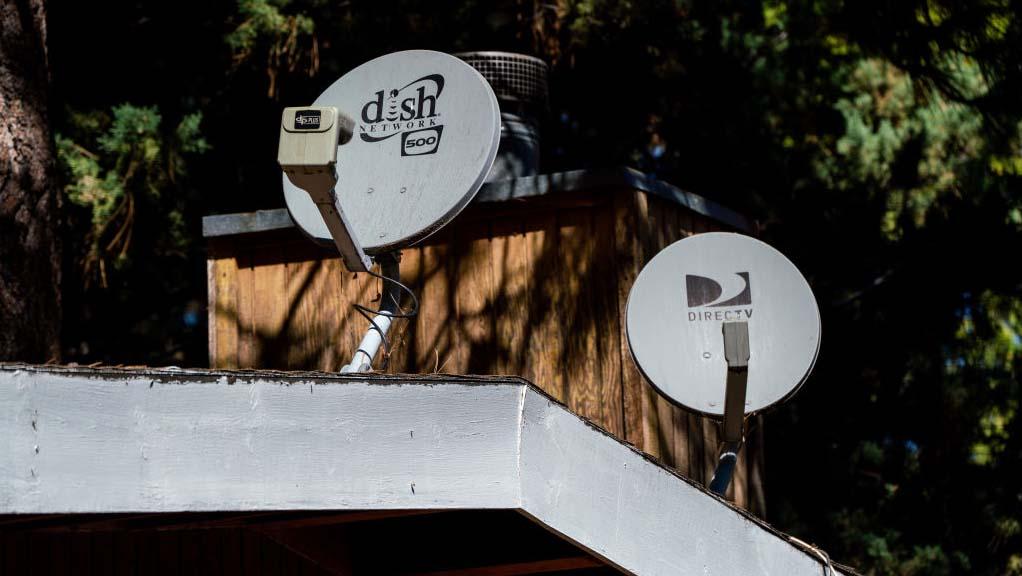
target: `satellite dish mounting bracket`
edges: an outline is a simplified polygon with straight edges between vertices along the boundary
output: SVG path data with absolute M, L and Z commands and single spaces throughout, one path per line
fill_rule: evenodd
M 355 308 L 370 322 L 370 326 L 359 345 L 350 363 L 341 368 L 341 373 L 366 372 L 373 370 L 372 362 L 381 346 L 384 348 L 384 367 L 388 359 L 390 352 L 387 334 L 395 318 L 408 318 L 417 314 L 418 302 L 410 288 L 400 283 L 400 251 L 378 255 L 373 258 L 380 265 L 380 275 L 369 271 L 370 275 L 380 278 L 383 282 L 380 309 L 375 311 L 363 306 L 355 304 Z M 403 313 L 400 303 L 403 290 L 410 294 L 413 302 L 413 310 Z
M 721 496 L 724 495 L 733 475 L 738 453 L 744 440 L 745 401 L 747 388 L 750 353 L 748 322 L 725 322 L 722 327 L 725 357 L 728 367 L 725 390 L 725 403 L 723 419 L 723 445 L 716 470 L 710 484 L 710 490 Z

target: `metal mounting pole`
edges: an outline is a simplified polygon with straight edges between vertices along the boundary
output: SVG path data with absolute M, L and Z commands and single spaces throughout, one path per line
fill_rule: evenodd
M 382 300 L 379 313 L 374 316 L 372 322 L 361 342 L 350 363 L 342 368 L 341 373 L 356 372 L 366 372 L 372 369 L 372 362 L 378 351 L 394 319 L 395 314 L 400 311 L 401 288 L 397 283 L 384 281 Z M 400 279 L 399 261 L 400 257 L 399 253 L 389 253 L 375 257 L 376 261 L 380 264 L 380 272 L 383 277 L 395 279 Z
M 750 352 L 748 326 L 747 322 L 725 322 L 722 329 L 724 341 L 725 358 L 728 367 L 726 383 L 723 428 L 723 436 L 724 444 L 709 489 L 719 495 L 724 496 L 733 475 L 738 453 L 743 442 L 744 434 L 745 401 L 746 397 Z

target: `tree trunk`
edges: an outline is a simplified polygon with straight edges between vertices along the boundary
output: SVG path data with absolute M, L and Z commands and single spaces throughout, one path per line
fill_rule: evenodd
M 61 314 L 60 281 L 61 260 L 58 230 L 60 200 L 55 178 L 54 152 L 48 121 L 48 66 L 46 50 L 46 24 L 44 0 L 0 0 L 0 359 L 39 362 L 59 359 Z

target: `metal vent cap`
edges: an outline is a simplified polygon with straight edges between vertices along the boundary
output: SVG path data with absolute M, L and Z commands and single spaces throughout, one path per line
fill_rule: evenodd
M 498 99 L 503 102 L 514 103 L 545 111 L 548 103 L 547 64 L 539 58 L 516 53 L 494 51 L 461 52 L 455 55 L 474 67 L 491 85 Z

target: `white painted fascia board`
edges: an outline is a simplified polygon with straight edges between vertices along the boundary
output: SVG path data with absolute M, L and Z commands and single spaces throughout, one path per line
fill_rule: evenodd
M 517 446 L 523 384 L 465 385 L 397 385 L 348 380 L 326 384 L 322 379 L 269 379 L 257 377 L 232 383 L 227 375 L 209 383 L 178 378 L 172 383 L 158 383 L 152 376 L 94 377 L 23 370 L 0 373 L 0 513 L 71 513 L 290 510 L 518 508 Z
M 732 575 L 770 575 L 823 574 L 823 564 L 764 525 L 704 490 L 658 465 L 590 423 L 574 415 L 538 391 L 529 388 L 524 403 L 521 453 L 522 511 L 572 541 L 630 573 L 648 575 L 711 574 Z
M 267 372 L 230 373 L 203 371 L 90 371 L 0 365 L 0 514 L 407 509 L 517 509 L 559 535 L 628 572 L 641 575 L 678 574 L 823 574 L 821 562 L 769 527 L 654 462 L 519 379 L 364 375 L 360 378 Z

